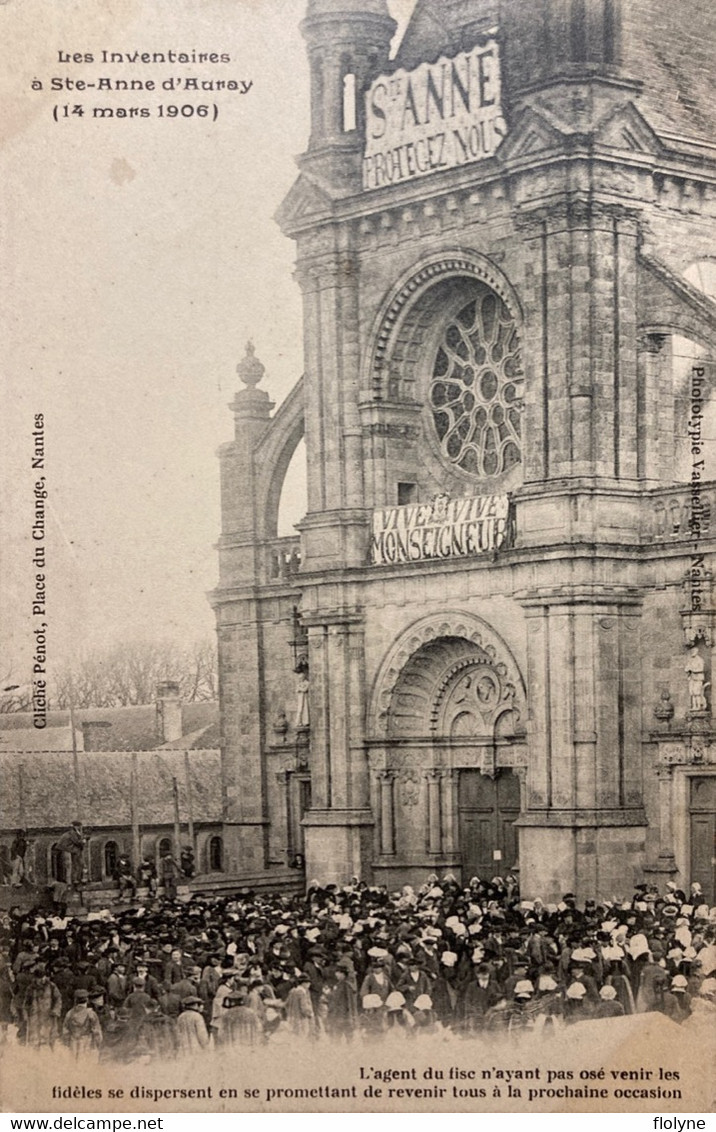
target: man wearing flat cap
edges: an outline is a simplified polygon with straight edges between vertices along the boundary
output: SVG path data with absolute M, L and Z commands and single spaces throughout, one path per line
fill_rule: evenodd
M 209 1036 L 202 1012 L 202 999 L 197 995 L 186 995 L 182 1001 L 182 1009 L 176 1021 L 176 1034 L 179 1053 L 184 1056 L 193 1056 L 207 1048 L 209 1044 Z

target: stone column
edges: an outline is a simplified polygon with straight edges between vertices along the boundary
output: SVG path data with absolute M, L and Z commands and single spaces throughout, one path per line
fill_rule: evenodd
M 309 654 L 309 708 L 310 730 L 310 763 L 312 787 L 312 808 L 325 808 L 331 806 L 332 792 L 330 757 L 330 735 L 329 688 L 327 668 L 326 627 L 322 625 L 311 625 L 308 630 Z
M 263 755 L 265 745 L 262 611 L 253 589 L 260 579 L 257 543 L 264 535 L 264 522 L 257 509 L 257 470 L 254 457 L 256 446 L 269 425 L 273 405 L 267 393 L 258 388 L 265 368 L 256 356 L 252 343 L 236 369 L 244 387 L 237 392 L 231 406 L 234 416 L 235 441 L 221 446 L 221 536 L 219 542 L 219 584 L 211 598 L 217 619 L 219 675 L 223 741 L 221 754 L 225 861 L 226 873 L 237 874 L 264 869 L 268 859 L 266 782 Z
M 370 807 L 368 766 L 364 748 L 363 696 L 364 664 L 362 614 L 354 609 L 338 612 L 334 609 L 327 613 L 315 612 L 304 616 L 309 636 L 309 697 L 311 726 L 310 759 L 312 782 L 312 803 L 302 822 L 305 833 L 305 849 L 308 872 L 326 883 L 345 883 L 352 875 L 369 878 L 374 820 Z
M 642 457 L 644 475 L 649 483 L 654 484 L 671 481 L 673 455 L 674 417 L 673 376 L 673 349 L 671 336 L 654 333 L 645 335 L 639 341 L 638 370 L 640 416 L 643 421 L 643 440 L 640 436 L 639 450 Z
M 524 291 L 525 417 L 525 483 L 546 481 L 557 476 L 593 476 L 633 480 L 637 473 L 636 449 L 639 409 L 635 376 L 637 223 L 634 215 L 625 209 L 588 200 L 589 189 L 584 169 L 575 171 L 575 189 L 581 178 L 585 200 L 562 201 L 519 219 L 529 273 Z
M 443 787 L 442 794 L 443 812 L 442 816 L 444 837 L 444 851 L 447 856 L 453 856 L 457 851 L 456 823 L 457 807 L 458 771 L 449 768 L 443 771 Z
M 560 887 L 594 897 L 609 895 L 617 884 L 637 879 L 645 850 L 646 821 L 642 803 L 640 706 L 641 702 L 639 669 L 631 660 L 637 654 L 640 612 L 639 594 L 626 588 L 606 587 L 598 594 L 593 587 L 569 585 L 523 599 L 528 618 L 528 678 L 531 691 L 527 804 L 517 821 L 524 895 L 558 896 Z
M 249 599 L 218 605 L 219 635 L 219 671 L 224 743 L 222 750 L 223 834 L 226 857 L 225 872 L 238 874 L 263 870 L 267 861 L 267 828 L 266 771 L 263 753 L 265 746 L 265 723 L 261 707 L 263 700 L 262 673 L 262 628 L 256 603 Z
M 281 796 L 284 814 L 286 836 L 285 834 L 286 855 L 287 859 L 286 863 L 290 864 L 294 854 L 293 839 L 290 804 L 290 777 L 288 771 L 284 770 L 276 773 L 276 780 L 281 790 Z
M 674 873 L 677 871 L 675 858 L 674 847 L 672 801 L 673 768 L 668 765 L 661 765 L 656 767 L 656 773 L 659 785 L 659 809 L 660 847 L 657 859 L 657 867 L 660 872 Z
M 428 803 L 428 854 L 439 855 L 442 849 L 441 793 L 441 772 L 436 769 L 426 772 Z
M 380 795 L 380 852 L 382 856 L 395 854 L 394 790 L 395 772 L 388 770 L 377 773 Z
M 355 269 L 355 252 L 344 232 L 330 250 L 320 255 L 299 255 L 298 279 L 302 288 L 304 304 L 305 371 L 304 392 L 306 450 L 309 454 L 307 475 L 308 512 L 301 526 L 304 571 L 336 567 L 339 563 L 355 566 L 364 565 L 368 543 L 368 524 L 364 509 L 362 437 L 358 409 L 358 390 L 360 373 L 358 273 Z

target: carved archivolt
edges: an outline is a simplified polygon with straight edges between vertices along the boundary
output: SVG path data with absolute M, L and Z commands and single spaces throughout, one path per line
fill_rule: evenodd
M 456 278 L 475 279 L 484 283 L 495 292 L 506 304 L 513 317 L 521 322 L 521 309 L 515 292 L 505 276 L 493 262 L 477 252 L 456 249 L 432 255 L 413 267 L 399 282 L 382 308 L 371 338 L 375 343 L 366 386 L 370 385 L 378 397 L 383 391 L 384 375 L 395 331 L 405 311 L 410 308 L 419 297 L 441 280 Z
M 399 735 L 421 734 L 427 737 L 446 734 L 445 727 L 467 727 L 473 736 L 481 718 L 485 734 L 496 734 L 500 718 L 509 713 L 512 731 L 519 717 L 525 718 L 525 687 L 520 671 L 507 645 L 487 623 L 476 616 L 455 611 L 423 618 L 404 632 L 385 658 L 374 684 L 368 723 L 371 735 L 377 738 Z M 465 706 L 462 713 L 458 701 L 462 690 L 465 694 Z M 456 722 L 460 715 L 470 714 L 471 718 Z

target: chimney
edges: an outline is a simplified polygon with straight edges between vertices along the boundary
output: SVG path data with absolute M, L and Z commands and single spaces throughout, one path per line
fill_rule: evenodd
M 156 705 L 157 713 L 157 730 L 162 743 L 173 741 L 180 739 L 183 733 L 182 716 L 182 706 L 179 696 L 179 685 L 176 681 L 167 680 L 158 683 L 156 693 L 157 701 Z
M 108 751 L 112 749 L 112 737 L 110 733 L 113 724 L 107 721 L 97 720 L 95 721 L 83 721 L 81 725 L 83 747 L 85 752 Z

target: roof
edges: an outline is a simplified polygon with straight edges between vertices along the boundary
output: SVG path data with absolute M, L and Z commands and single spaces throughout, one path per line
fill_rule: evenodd
M 173 777 L 177 779 L 181 820 L 186 821 L 188 814 L 184 751 L 163 750 L 134 752 L 132 757 L 115 758 L 115 752 L 78 752 L 82 820 L 87 828 L 125 826 L 131 824 L 130 800 L 132 766 L 137 768 L 137 818 L 140 825 L 173 824 Z M 77 815 L 72 752 L 40 752 L 23 754 L 0 752 L 0 796 L 2 800 L 2 828 L 65 828 Z M 220 755 L 215 749 L 189 752 L 189 774 L 193 820 L 199 822 L 218 822 L 222 815 Z
M 668 0 L 631 0 L 619 7 L 618 65 L 606 65 L 607 74 L 640 81 L 641 89 L 635 104 L 654 130 L 668 142 L 702 139 L 712 143 L 716 127 L 716 95 L 713 84 L 716 73 L 716 25 L 713 0 L 689 0 L 686 19 L 684 5 Z M 552 0 L 546 6 L 523 0 L 417 0 L 392 66 L 411 70 L 424 61 L 431 62 L 470 48 L 479 32 L 496 26 L 500 32 L 505 106 L 518 88 L 564 74 L 565 53 L 570 51 L 568 23 L 559 17 L 560 6 Z
M 56 727 L 39 730 L 31 726 L 3 730 L 0 726 L 0 751 L 26 752 L 41 751 L 68 751 L 72 749 L 72 733 L 69 727 Z
M 108 722 L 113 726 L 103 741 L 113 751 L 136 751 L 151 750 L 163 745 L 158 729 L 156 703 L 122 707 L 77 709 L 73 712 L 76 729 L 84 722 Z M 16 750 L 72 750 L 69 710 L 55 710 L 47 713 L 47 727 L 39 732 L 32 725 L 33 713 L 23 712 L 0 714 L 0 750 L 7 750 L 11 746 Z M 183 702 L 182 709 L 182 750 L 197 743 L 198 733 L 218 724 L 219 707 L 216 701 Z M 210 748 L 218 747 L 218 736 L 216 730 L 205 745 Z M 64 731 L 66 746 L 60 747 L 55 733 L 58 729 Z M 24 734 L 11 738 L 6 733 L 10 731 L 18 731 Z M 191 745 L 186 742 L 187 735 L 193 737 Z

